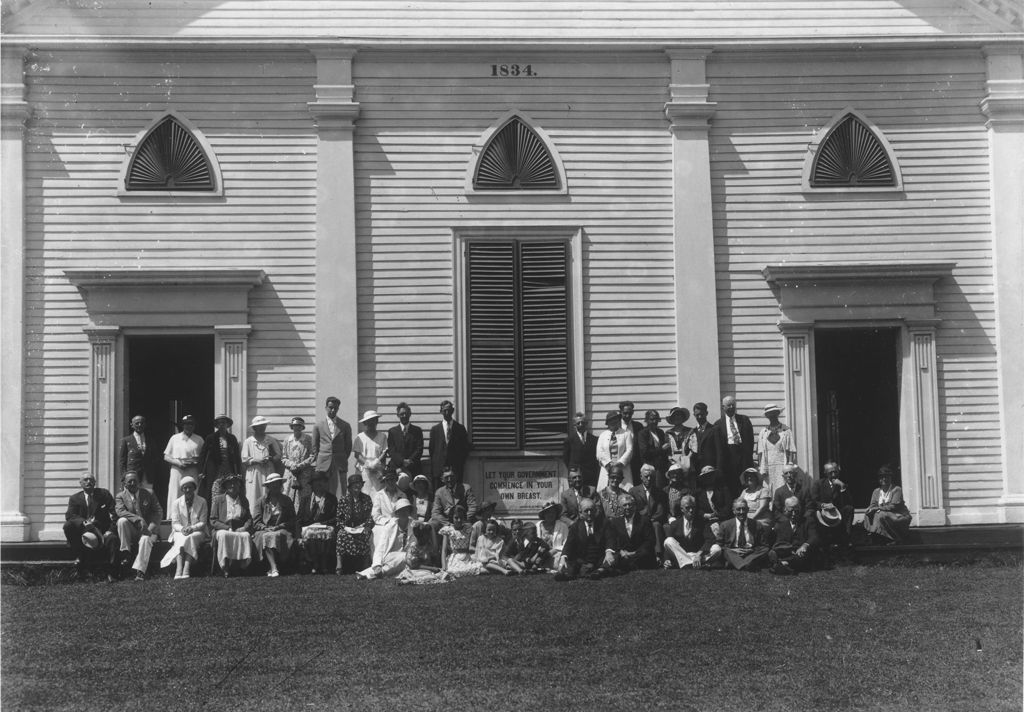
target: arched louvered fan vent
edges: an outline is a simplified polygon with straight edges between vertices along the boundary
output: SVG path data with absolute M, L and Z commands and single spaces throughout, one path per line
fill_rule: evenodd
M 814 161 L 811 176 L 811 187 L 854 187 L 858 186 L 875 187 L 896 186 L 896 177 L 892 163 L 882 143 L 870 128 L 852 114 L 848 115 L 836 125 L 821 144 Z
M 128 169 L 126 185 L 128 191 L 157 191 L 161 190 L 200 191 L 214 189 L 213 171 L 209 160 L 194 136 L 172 116 L 168 116 L 148 134 L 137 148 L 132 158 Z
M 513 118 L 494 134 L 481 155 L 474 180 L 474 187 L 481 190 L 498 189 L 558 189 L 557 171 L 552 156 L 536 132 L 518 118 Z

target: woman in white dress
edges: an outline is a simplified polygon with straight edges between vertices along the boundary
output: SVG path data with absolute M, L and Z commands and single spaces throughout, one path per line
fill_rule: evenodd
M 384 470 L 387 447 L 387 433 L 378 431 L 379 414 L 374 410 L 367 410 L 359 422 L 364 425 L 364 430 L 357 435 L 353 443 L 353 450 L 356 460 L 356 469 L 364 478 L 367 484 L 368 495 L 372 496 L 383 487 L 382 475 Z
M 783 471 L 786 465 L 796 464 L 795 440 L 791 429 L 778 420 L 783 408 L 775 404 L 769 404 L 764 407 L 764 414 L 769 422 L 760 433 L 757 448 L 757 454 L 762 482 L 766 482 L 771 495 L 784 482 Z
M 565 566 L 565 560 L 563 552 L 569 533 L 568 525 L 560 518 L 562 509 L 560 504 L 552 501 L 543 505 L 539 512 L 539 520 L 536 527 L 538 538 L 544 540 L 550 548 L 551 559 L 549 569 L 554 573 L 562 571 Z
M 280 443 L 274 438 L 266 434 L 266 427 L 272 422 L 265 417 L 257 415 L 251 421 L 251 427 L 253 434 L 244 441 L 241 447 L 241 459 L 242 465 L 245 469 L 245 494 L 248 502 L 256 502 L 264 497 L 263 484 L 270 473 L 276 472 L 275 464 L 281 461 L 282 455 L 282 449 Z
M 175 501 L 170 514 L 172 528 L 171 547 L 160 563 L 161 569 L 176 561 L 176 570 L 175 579 L 186 579 L 190 577 L 192 563 L 198 558 L 201 546 L 209 540 L 208 525 L 209 508 L 206 501 L 196 494 L 197 482 L 193 477 L 184 477 L 179 485 L 183 494 Z
M 170 471 L 165 512 L 170 513 L 174 502 L 179 496 L 181 479 L 187 476 L 199 481 L 199 457 L 204 443 L 203 439 L 195 434 L 195 418 L 191 415 L 185 415 L 181 420 L 181 432 L 174 435 L 169 439 L 163 454 L 164 459 L 170 466 Z

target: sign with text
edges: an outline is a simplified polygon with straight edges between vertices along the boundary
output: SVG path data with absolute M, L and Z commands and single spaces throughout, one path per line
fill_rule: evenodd
M 557 501 L 560 493 L 560 481 L 557 463 L 554 459 L 542 460 L 486 460 L 483 464 L 483 491 L 480 499 L 497 503 L 496 516 L 517 516 L 535 518 L 542 504 L 549 500 Z

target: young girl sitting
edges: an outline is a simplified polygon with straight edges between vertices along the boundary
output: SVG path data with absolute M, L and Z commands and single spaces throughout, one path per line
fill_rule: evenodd
M 444 568 L 451 576 L 458 577 L 482 574 L 483 568 L 481 562 L 475 560 L 470 552 L 470 541 L 472 533 L 472 526 L 465 522 L 465 509 L 461 506 L 457 505 L 450 510 L 451 523 L 442 527 L 438 532 L 445 538 L 442 547 Z
M 501 533 L 499 523 L 491 518 L 486 524 L 484 531 L 477 539 L 474 558 L 480 563 L 485 571 L 505 575 L 511 575 L 515 573 L 506 563 L 502 555 L 505 545 L 505 540 Z

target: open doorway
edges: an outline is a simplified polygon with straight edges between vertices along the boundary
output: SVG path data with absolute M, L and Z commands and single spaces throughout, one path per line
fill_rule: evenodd
M 876 472 L 885 463 L 893 467 L 899 481 L 900 453 L 900 430 L 899 397 L 900 367 L 899 328 L 876 328 L 815 329 L 814 335 L 819 466 L 833 459 L 840 465 L 843 479 L 850 489 L 854 507 L 866 508 L 876 485 Z
M 167 486 L 169 479 L 169 466 L 163 460 L 163 451 L 170 437 L 178 431 L 177 425 L 181 417 L 188 414 L 195 416 L 197 423 L 196 433 L 202 437 L 211 431 L 214 414 L 214 337 L 210 335 L 177 335 L 173 336 L 129 336 L 126 341 L 128 373 L 126 398 L 127 410 L 125 422 L 138 413 L 147 418 L 147 440 L 159 451 L 152 457 L 156 467 L 154 489 L 161 505 L 167 501 Z

